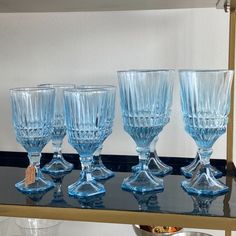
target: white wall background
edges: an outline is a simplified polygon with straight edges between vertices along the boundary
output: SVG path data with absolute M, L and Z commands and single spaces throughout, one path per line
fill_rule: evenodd
M 8 88 L 23 86 L 32 86 L 42 83 L 60 82 L 82 84 L 112 84 L 117 85 L 116 71 L 121 69 L 168 68 L 197 68 L 208 69 L 227 68 L 228 38 L 228 15 L 221 10 L 211 9 L 187 9 L 185 10 L 133 11 L 125 12 L 93 12 L 71 13 L 32 13 L 0 14 L 0 76 L 1 80 L 0 93 L 0 106 L 1 110 L 0 123 L 0 150 L 23 150 L 21 146 L 16 143 L 14 133 L 11 124 L 10 106 Z M 176 156 L 194 156 L 197 148 L 190 137 L 184 131 L 179 104 L 178 81 L 176 77 L 175 92 L 171 121 L 164 129 L 160 136 L 158 144 L 159 155 Z M 119 103 L 119 97 L 117 96 L 117 111 L 113 135 L 109 137 L 104 146 L 104 153 L 123 154 L 135 154 L 135 144 L 122 128 Z M 225 136 L 219 139 L 214 147 L 214 158 L 225 158 Z M 64 152 L 75 152 L 66 142 L 64 148 Z M 50 152 L 52 148 L 50 144 L 43 150 Z

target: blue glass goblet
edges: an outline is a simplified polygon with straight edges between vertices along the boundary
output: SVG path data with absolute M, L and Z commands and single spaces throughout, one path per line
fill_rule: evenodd
M 91 173 L 92 169 L 91 167 L 94 153 L 104 140 L 107 132 L 107 121 L 106 119 L 107 109 L 112 109 L 109 105 L 107 91 L 100 89 L 78 89 L 65 90 L 64 96 L 65 98 L 65 108 L 67 132 L 69 143 L 76 149 L 80 156 L 82 171 L 80 175 L 80 179 L 76 182 L 68 187 L 68 192 L 70 196 L 77 197 L 87 197 L 103 193 L 106 191 L 102 184 L 96 182 Z
M 221 70 L 182 70 L 179 72 L 180 76 L 180 86 L 181 104 L 184 122 L 185 124 L 185 129 L 195 141 L 198 147 L 198 154 L 200 159 L 199 164 L 191 179 L 182 181 L 182 187 L 189 193 L 210 196 L 218 195 L 228 191 L 228 187 L 216 179 L 210 168 L 210 157 L 212 153 L 212 147 L 217 139 L 226 132 L 228 117 L 227 117 L 230 110 L 230 95 L 233 73 L 233 71 Z
M 54 108 L 55 90 L 52 88 L 16 88 L 10 90 L 12 108 L 12 112 L 13 124 L 15 129 L 17 141 L 25 148 L 28 153 L 28 159 L 29 157 L 31 171 L 30 178 L 21 181 L 15 185 L 18 190 L 24 193 L 31 194 L 42 192 L 44 192 L 54 187 L 54 183 L 46 179 L 45 179 L 41 172 L 40 168 L 40 164 L 41 152 L 44 147 L 49 141 L 51 139 Z
M 150 145 L 154 138 L 161 132 L 163 128 L 169 121 L 170 109 L 172 101 L 173 79 L 173 70 L 131 70 L 129 71 L 119 71 L 118 74 L 122 114 L 124 129 L 133 139 L 137 145 L 136 149 L 139 155 L 139 168 L 123 181 L 122 185 L 122 189 L 139 192 L 144 192 L 164 189 L 163 180 L 154 176 L 148 168 L 147 164 L 150 154 Z
M 42 170 L 43 172 L 56 177 L 60 175 L 63 175 L 70 172 L 73 168 L 73 164 L 70 163 L 66 161 L 63 157 L 62 152 L 62 148 L 61 148 L 63 140 L 66 134 L 66 128 L 64 114 L 64 90 L 69 88 L 73 88 L 76 86 L 72 84 L 41 84 L 43 85 L 39 85 L 39 87 L 43 87 L 54 88 L 55 90 L 55 102 L 54 113 L 53 122 L 52 143 L 53 149 L 54 151 L 52 160 L 43 167 Z
M 106 118 L 107 120 L 107 130 L 106 134 L 105 139 L 112 133 L 112 129 L 114 120 L 115 112 L 115 105 L 116 87 L 115 87 L 111 85 L 83 85 L 78 87 L 78 88 L 97 89 L 105 89 L 107 92 L 108 97 L 109 95 L 109 103 L 110 109 L 107 110 Z M 102 145 L 95 151 L 93 158 L 92 167 L 92 176 L 97 180 L 104 180 L 110 178 L 114 176 L 114 172 L 113 172 L 106 167 L 103 163 L 101 159 Z

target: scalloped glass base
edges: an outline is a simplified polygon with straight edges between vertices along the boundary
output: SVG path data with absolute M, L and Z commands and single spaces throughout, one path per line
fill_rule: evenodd
M 53 157 L 52 160 L 41 169 L 44 173 L 54 176 L 57 176 L 62 174 L 66 174 L 72 171 L 74 165 L 68 162 L 61 156 L 60 158 L 58 157 Z
M 164 187 L 163 180 L 152 175 L 151 172 L 145 170 L 141 170 L 134 173 L 130 176 L 124 179 L 124 180 L 121 187 L 125 190 L 137 192 L 142 192 L 156 191 L 160 191 L 164 189 Z
M 194 175 L 193 174 L 197 168 L 198 168 L 200 164 L 200 160 L 198 154 L 194 159 L 189 165 L 182 167 L 181 168 L 181 172 L 186 178 L 190 178 Z M 209 166 L 210 170 L 214 176 L 215 178 L 219 178 L 223 176 L 223 173 L 211 165 Z
M 150 157 L 150 158 L 148 162 L 148 167 L 150 172 L 154 175 L 160 177 L 162 177 L 166 175 L 171 173 L 173 169 L 173 167 L 167 165 L 163 162 L 157 157 Z M 136 165 L 132 167 L 132 171 L 135 172 L 141 169 L 141 165 L 139 164 Z
M 81 181 L 80 180 L 69 186 L 68 187 L 68 192 L 69 196 L 77 198 L 89 197 L 104 193 L 105 193 L 105 189 L 103 185 L 99 183 L 92 179 L 93 180 Z
M 25 184 L 25 179 L 15 184 L 15 187 L 20 191 L 27 194 L 34 194 L 39 193 L 46 192 L 55 187 L 55 184 L 53 182 L 42 177 L 38 177 L 35 182 L 36 183 L 31 184 L 27 186 Z
M 101 163 L 99 164 L 93 165 L 92 169 L 92 173 L 91 173 L 93 178 L 96 180 L 104 180 L 110 178 L 114 176 L 114 172 L 113 172 L 107 168 Z
M 227 192 L 230 189 L 220 181 L 215 178 L 210 170 L 209 165 L 205 166 L 201 166 L 198 171 L 191 179 L 182 181 L 181 185 L 185 191 L 191 194 L 195 194 L 207 196 L 213 196 L 220 195 Z

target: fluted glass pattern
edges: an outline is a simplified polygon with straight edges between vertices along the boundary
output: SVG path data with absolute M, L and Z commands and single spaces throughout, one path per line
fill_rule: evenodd
M 112 133 L 112 129 L 115 115 L 115 103 L 116 91 L 116 87 L 115 87 L 111 85 L 82 85 L 77 88 L 92 89 L 103 89 L 107 91 L 108 101 L 108 107 L 111 108 L 106 110 L 107 114 L 105 114 L 107 123 L 106 126 L 106 133 L 104 139 L 105 139 Z M 113 172 L 107 168 L 106 167 L 103 163 L 101 159 L 102 145 L 101 143 L 101 145 L 96 151 L 94 154 L 93 158 L 92 167 L 92 176 L 97 180 L 102 180 L 107 179 L 113 176 L 114 176 L 114 172 Z
M 173 71 L 169 70 L 144 70 L 142 71 L 134 70 L 128 71 L 119 71 L 118 75 L 120 94 L 120 100 L 124 130 L 132 137 L 136 144 L 139 155 L 141 167 L 135 174 L 128 179 L 124 181 L 122 187 L 126 189 L 130 189 L 141 192 L 162 189 L 163 185 L 161 180 L 156 178 L 146 171 L 147 168 L 146 163 L 150 150 L 149 146 L 153 139 L 160 133 L 163 128 L 169 121 L 172 100 L 173 80 Z M 137 178 L 141 172 L 142 176 Z M 129 183 L 131 179 L 133 183 Z M 153 183 L 151 185 L 151 179 Z
M 185 71 L 180 71 L 180 83 L 181 91 L 180 89 L 182 112 L 185 125 L 185 129 L 195 141 L 199 149 L 198 154 L 200 158 L 201 169 L 207 169 L 207 171 L 201 171 L 201 172 L 197 179 L 195 173 L 192 180 L 183 182 L 182 184 L 188 192 L 194 192 L 202 194 L 208 194 L 212 195 L 227 191 L 227 187 L 222 185 L 221 187 L 209 169 L 209 159 L 212 152 L 212 147 L 215 142 L 226 130 L 228 119 L 228 114 L 230 110 L 230 95 L 233 73 L 232 71 L 222 70 L 194 71 L 189 70 Z M 193 178 L 196 183 L 191 188 L 189 184 L 193 184 Z M 210 179 L 214 184 L 210 183 Z
M 55 90 L 51 88 L 15 88 L 17 89 L 10 89 L 12 110 L 12 115 L 13 125 L 15 129 L 16 137 L 17 141 L 27 150 L 30 163 L 35 169 L 36 175 L 34 183 L 28 186 L 24 182 L 24 180 L 16 184 L 16 187 L 21 191 L 26 193 L 31 192 L 45 191 L 53 186 L 53 185 L 50 181 L 44 180 L 43 176 L 41 176 L 39 165 L 41 154 L 40 154 L 43 148 L 48 142 L 51 138 L 53 127 L 54 102 L 55 96 Z
M 123 122 L 125 131 L 130 134 L 138 146 L 148 146 L 155 136 L 162 130 L 163 126 L 169 122 L 169 117 L 172 100 L 172 91 L 173 87 L 171 73 L 168 71 L 136 71 L 122 72 L 122 71 L 118 73 L 122 113 Z
M 12 89 L 11 91 L 12 112 L 12 116 L 13 124 L 15 129 L 17 141 L 22 144 L 22 145 L 28 152 L 32 153 L 36 152 L 40 152 L 50 139 L 52 131 L 52 123 L 54 100 L 54 91 L 55 90 L 51 89 L 23 88 L 21 89 Z
M 93 179 L 91 173 L 91 166 L 93 154 L 105 139 L 107 126 L 107 109 L 112 109 L 109 105 L 109 101 L 106 90 L 98 89 L 78 89 L 65 90 L 65 105 L 66 123 L 69 143 L 76 149 L 80 156 L 82 167 L 81 179 L 77 182 L 68 187 L 69 195 L 79 197 L 96 195 L 106 191 L 104 187 Z
M 73 169 L 73 165 L 64 159 L 62 154 L 62 150 L 61 145 L 62 147 L 63 140 L 66 134 L 66 129 L 64 113 L 64 93 L 65 89 L 73 88 L 76 86 L 72 84 L 42 84 L 38 86 L 40 87 L 53 88 L 55 89 L 55 97 L 54 112 L 53 121 L 52 142 L 54 155 L 51 161 L 43 167 L 42 171 L 55 177 L 64 174 L 68 173 Z

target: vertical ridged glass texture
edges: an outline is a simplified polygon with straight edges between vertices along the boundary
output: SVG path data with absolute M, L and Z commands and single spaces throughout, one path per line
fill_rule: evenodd
M 58 177 L 64 174 L 68 173 L 73 169 L 73 165 L 65 160 L 62 155 L 62 148 L 61 148 L 63 140 L 66 134 L 66 128 L 64 114 L 64 93 L 65 89 L 75 88 L 75 85 L 71 84 L 42 84 L 38 86 L 41 87 L 55 88 L 55 100 L 54 113 L 53 122 L 52 143 L 54 151 L 53 159 L 47 164 L 43 167 L 42 171 L 55 177 Z
M 115 103 L 116 91 L 116 87 L 115 87 L 111 85 L 82 85 L 77 88 L 94 89 L 103 89 L 107 91 L 108 101 L 109 102 L 108 107 L 111 109 L 107 109 L 107 114 L 105 115 L 107 120 L 105 140 L 112 132 L 112 129 L 114 120 L 115 112 Z M 114 176 L 114 172 L 113 172 L 107 168 L 106 168 L 102 162 L 100 154 L 101 154 L 102 150 L 102 144 L 96 151 L 94 154 L 92 165 L 92 176 L 97 180 L 102 180 L 107 179 L 113 176 Z
M 226 71 L 212 71 L 208 72 L 204 71 L 180 71 L 181 99 L 182 110 L 186 130 L 192 137 L 200 148 L 210 148 L 214 143 L 226 130 L 228 120 L 227 116 L 230 110 L 230 97 L 232 74 Z
M 52 130 L 52 124 L 54 108 L 54 99 L 55 93 L 54 89 L 26 88 L 14 89 L 10 90 L 11 95 L 12 111 L 13 124 L 15 129 L 17 141 L 30 153 L 37 153 L 41 151 L 51 138 Z
M 107 119 L 106 114 L 108 113 L 107 109 L 114 109 L 109 106 L 109 99 L 106 90 L 98 89 L 79 89 L 66 90 L 64 94 L 65 98 L 65 108 L 67 132 L 69 143 L 76 149 L 80 156 L 82 167 L 81 179 L 68 187 L 69 195 L 77 197 L 86 197 L 103 193 L 105 192 L 104 186 L 95 181 L 91 174 L 91 165 L 94 153 L 104 140 L 106 136 L 107 124 Z
M 230 95 L 233 73 L 233 71 L 221 70 L 194 71 L 190 70 L 180 71 L 180 83 L 181 91 L 180 89 L 182 112 L 185 125 L 185 129 L 195 141 L 198 147 L 198 154 L 200 158 L 200 167 L 198 167 L 198 173 L 195 173 L 191 180 L 182 182 L 182 185 L 187 192 L 208 195 L 214 195 L 226 192 L 228 188 L 215 179 L 210 169 L 209 159 L 212 152 L 212 147 L 215 142 L 226 130 L 230 108 Z
M 52 188 L 54 185 L 52 182 L 44 178 L 41 172 L 40 167 L 40 163 L 41 151 L 51 138 L 53 127 L 54 102 L 55 100 L 55 90 L 52 88 L 17 88 L 10 90 L 11 97 L 12 113 L 12 119 L 16 134 L 16 138 L 19 143 L 25 148 L 28 153 L 30 164 L 32 166 L 35 168 L 35 182 L 29 185 L 23 180 L 19 182 L 15 185 L 17 189 L 24 193 L 29 194 L 36 194 L 40 192 L 45 192 Z
M 171 71 L 133 71 L 118 72 L 118 76 L 120 89 L 120 94 L 122 113 L 123 123 L 125 131 L 130 134 L 138 146 L 145 147 L 150 144 L 155 137 L 169 121 L 170 110 L 172 102 L 172 92 L 173 88 L 172 75 Z
M 162 180 L 153 176 L 147 169 L 147 160 L 150 154 L 150 144 L 155 137 L 161 132 L 163 128 L 169 121 L 169 119 L 172 101 L 173 81 L 173 71 L 169 70 L 145 70 L 141 71 L 137 70 L 131 70 L 129 71 L 119 71 L 118 75 L 120 95 L 120 100 L 124 129 L 133 139 L 137 146 L 137 151 L 139 154 L 139 162 L 140 168 L 128 178 L 123 181 L 122 188 L 134 191 L 143 192 L 163 189 L 164 188 Z

